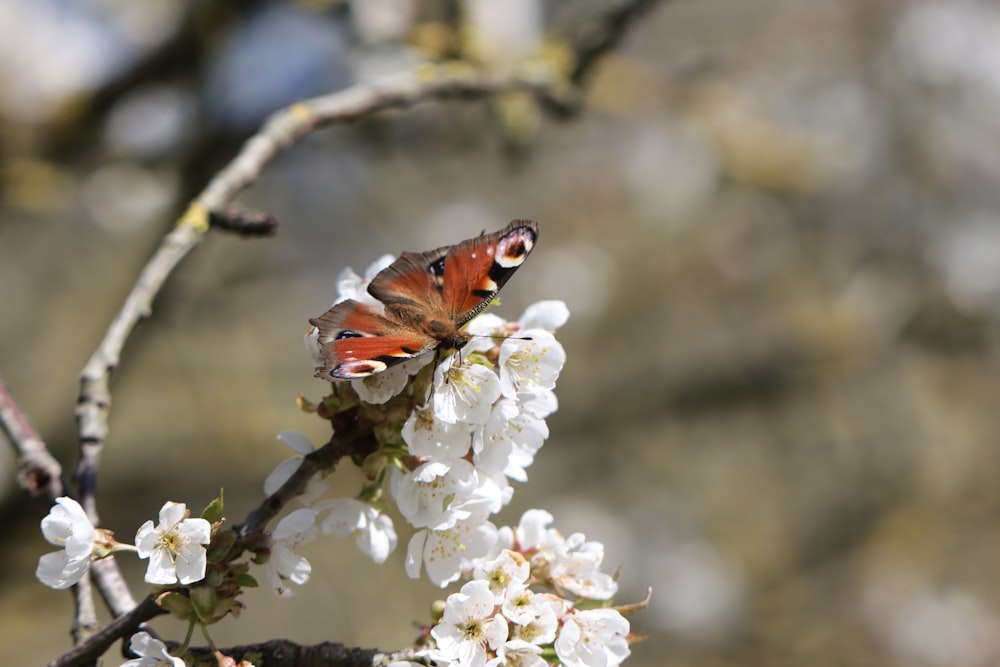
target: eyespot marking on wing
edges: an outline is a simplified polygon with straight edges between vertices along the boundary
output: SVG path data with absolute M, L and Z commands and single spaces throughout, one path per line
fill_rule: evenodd
M 494 257 L 494 263 L 505 269 L 517 268 L 521 265 L 534 245 L 535 234 L 529 227 L 515 229 L 498 241 Z
M 385 370 L 389 366 L 385 363 L 377 360 L 359 360 L 355 361 L 346 361 L 337 365 L 331 372 L 332 376 L 342 379 L 354 379 L 363 378 Z

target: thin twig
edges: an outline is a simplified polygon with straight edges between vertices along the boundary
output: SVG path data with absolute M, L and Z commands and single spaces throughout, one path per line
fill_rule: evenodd
M 129 612 L 136 606 L 136 602 L 129 589 L 114 558 L 103 558 L 92 563 L 90 572 L 94 582 L 103 599 L 114 616 L 120 616 Z
M 249 514 L 244 522 L 234 528 L 240 540 L 244 541 L 263 530 L 267 523 L 277 515 L 292 499 L 301 495 L 309 481 L 315 474 L 333 468 L 342 457 L 351 455 L 361 442 L 372 438 L 371 434 L 360 433 L 345 437 L 333 436 L 328 443 L 305 456 L 301 464 L 283 485 Z
M 92 583 L 89 571 L 73 586 L 74 598 L 74 623 L 71 629 L 74 645 L 78 646 L 85 642 L 98 631 L 99 627 L 94 599 L 91 587 Z

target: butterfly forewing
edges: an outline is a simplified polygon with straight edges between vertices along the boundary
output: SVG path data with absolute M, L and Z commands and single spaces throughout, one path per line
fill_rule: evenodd
M 368 287 L 369 294 L 386 305 L 401 305 L 425 309 L 429 307 L 441 310 L 441 285 L 443 279 L 439 270 L 443 265 L 443 259 L 453 245 L 422 253 L 405 252 L 389 266 L 377 274 Z
M 525 259 L 533 247 L 538 235 L 538 225 L 534 221 L 517 221 L 511 223 L 504 230 L 465 241 L 453 248 L 447 255 L 444 262 L 443 300 L 448 313 L 458 326 L 462 326 L 485 308 L 496 296 L 499 291 Z

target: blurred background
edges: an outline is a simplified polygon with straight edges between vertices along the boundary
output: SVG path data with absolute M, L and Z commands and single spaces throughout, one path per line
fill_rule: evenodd
M 514 523 L 525 508 L 547 507 L 564 533 L 581 531 L 607 545 L 606 567 L 621 569 L 619 603 L 638 600 L 653 586 L 651 608 L 630 620 L 646 636 L 627 665 L 991 665 L 1000 661 L 1000 425 L 997 333 L 1000 295 L 1000 4 L 983 0 L 679 0 L 659 2 L 596 67 L 586 85 L 584 113 L 566 123 L 543 115 L 526 98 L 435 103 L 314 134 L 272 163 L 240 202 L 270 212 L 282 223 L 276 238 L 251 240 L 213 231 L 171 277 L 148 320 L 131 336 L 112 384 L 114 400 L 99 489 L 103 522 L 125 539 L 168 498 L 200 508 L 225 487 L 227 515 L 239 520 L 262 499 L 262 479 L 288 453 L 274 435 L 292 428 L 324 441 L 324 422 L 296 410 L 295 398 L 325 393 L 300 342 L 308 321 L 331 303 L 342 267 L 362 270 L 379 255 L 455 243 L 523 216 L 541 221 L 541 243 L 504 292 L 500 313 L 512 319 L 536 299 L 564 299 L 573 315 L 559 336 L 568 353 L 549 441 L 498 523 Z M 465 3 L 400 0 L 333 1 L 3 0 L 0 4 L 0 372 L 46 442 L 69 470 L 76 461 L 74 410 L 79 373 L 156 244 L 188 201 L 270 112 L 302 97 L 323 94 L 445 53 L 493 63 L 533 53 L 570 3 Z M 287 601 L 262 588 L 245 594 L 245 615 L 212 628 L 220 646 L 277 638 L 395 649 L 409 644 L 441 590 L 403 575 L 406 528 L 397 521 L 402 545 L 383 567 L 370 564 L 349 541 L 323 540 L 306 548 L 313 580 Z M 39 555 L 49 550 L 37 527 L 47 509 L 18 492 L 10 448 L 0 449 L 4 567 L 0 573 L 0 664 L 40 664 L 70 647 L 71 595 L 41 587 L 32 574 Z M 339 494 L 354 495 L 361 477 L 347 467 L 332 478 Z M 136 592 L 144 590 L 140 562 L 119 559 Z M 156 628 L 179 639 L 184 629 L 158 618 Z

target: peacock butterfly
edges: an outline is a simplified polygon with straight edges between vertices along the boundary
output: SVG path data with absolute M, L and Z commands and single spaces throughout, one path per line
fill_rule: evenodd
M 516 219 L 502 230 L 423 253 L 406 252 L 375 276 L 367 288 L 369 294 L 384 305 L 383 311 L 350 299 L 336 304 L 321 316 L 309 321 L 318 331 L 321 367 L 316 368 L 316 377 L 332 381 L 364 378 L 419 355 L 435 350 L 450 350 L 462 348 L 471 337 L 461 328 L 486 308 L 531 251 L 538 237 L 538 222 Z

